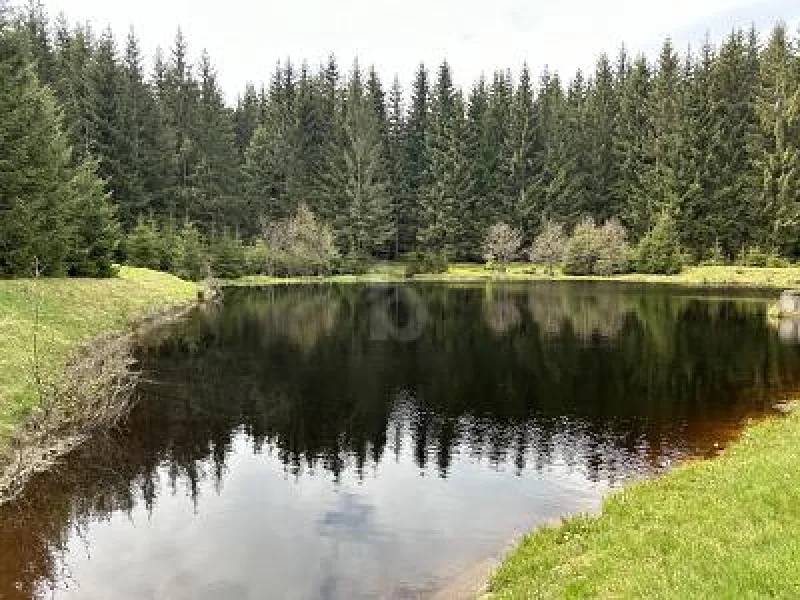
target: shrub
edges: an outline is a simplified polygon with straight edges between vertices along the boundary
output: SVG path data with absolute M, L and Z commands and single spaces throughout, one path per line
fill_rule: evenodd
M 754 245 L 742 249 L 737 257 L 736 264 L 741 266 L 754 267 L 777 267 L 782 268 L 790 265 L 789 261 L 773 250 L 768 251 L 764 250 L 758 245 Z
M 228 233 L 224 232 L 215 239 L 211 247 L 211 261 L 212 271 L 215 276 L 226 279 L 234 279 L 242 276 L 246 273 L 247 267 L 247 263 L 244 246 L 239 238 Z
M 406 276 L 411 276 L 419 274 L 433 274 L 446 273 L 449 268 L 448 260 L 445 254 L 440 252 L 410 252 L 403 258 L 406 265 Z
M 497 263 L 504 264 L 509 262 L 516 258 L 522 244 L 522 236 L 518 230 L 505 223 L 500 222 L 490 227 L 484 241 L 484 257 L 489 264 Z
M 152 219 L 139 218 L 135 227 L 128 235 L 125 244 L 128 262 L 133 266 L 158 270 L 162 268 L 162 256 L 163 252 L 161 235 L 159 229 Z
M 724 266 L 728 262 L 720 244 L 719 239 L 716 239 L 714 245 L 709 252 L 708 258 L 702 263 L 711 266 Z
M 372 262 L 369 255 L 352 253 L 342 257 L 336 258 L 333 263 L 333 270 L 336 274 L 359 275 L 366 274 L 369 270 Z
M 530 261 L 535 264 L 539 264 L 544 265 L 551 274 L 555 267 L 563 262 L 567 239 L 562 225 L 551 221 L 545 221 L 541 232 L 535 239 L 528 253 Z
M 767 256 L 766 266 L 772 268 L 787 268 L 791 266 L 791 261 L 785 257 L 781 256 L 776 253 L 772 252 Z
M 186 223 L 177 237 L 178 242 L 175 263 L 173 267 L 173 272 L 180 277 L 188 280 L 199 281 L 209 275 L 210 267 L 208 253 L 201 234 L 193 224 Z
M 600 227 L 596 226 L 591 218 L 587 218 L 576 225 L 572 235 L 567 243 L 564 258 L 564 264 L 565 272 L 572 275 L 608 275 L 624 272 L 628 269 L 630 253 L 630 248 L 626 241 L 627 235 L 623 226 L 617 221 L 612 219 Z
M 658 219 L 655 224 L 640 241 L 636 249 L 635 258 L 636 270 L 641 273 L 668 274 L 670 275 L 680 273 L 684 265 L 684 257 L 681 247 L 676 223 L 670 214 L 665 211 Z
M 746 248 L 744 246 L 740 251 L 737 257 L 736 264 L 740 266 L 755 267 L 764 267 L 767 265 L 768 253 L 761 249 L 761 247 L 757 245 L 753 245 Z
M 354 268 L 355 260 L 351 259 L 338 265 L 339 254 L 335 246 L 333 233 L 330 227 L 317 219 L 310 209 L 301 204 L 295 215 L 289 218 L 271 222 L 262 221 L 262 233 L 266 249 L 267 273 L 278 276 L 329 274 L 338 268 Z

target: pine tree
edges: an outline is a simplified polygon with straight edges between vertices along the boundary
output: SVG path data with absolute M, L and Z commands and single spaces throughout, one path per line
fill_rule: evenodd
M 672 42 L 668 39 L 662 47 L 655 75 L 649 104 L 651 127 L 648 138 L 645 143 L 646 162 L 643 177 L 641 196 L 632 200 L 631 221 L 635 228 L 640 231 L 649 230 L 657 216 L 666 210 L 675 211 L 682 191 L 680 185 L 681 154 L 684 142 L 683 105 L 684 98 L 682 94 L 684 86 L 679 58 L 674 49 Z
M 455 89 L 448 63 L 444 62 L 440 67 L 434 89 L 431 113 L 431 125 L 427 154 L 430 158 L 429 168 L 430 180 L 427 187 L 420 192 L 420 228 L 417 234 L 420 247 L 429 251 L 442 252 L 454 258 L 459 248 L 459 241 L 463 239 L 460 227 L 462 223 L 460 212 L 465 196 L 463 185 L 464 154 L 462 146 L 464 123 L 464 109 L 461 94 Z
M 0 135 L 0 193 L 0 273 L 7 275 L 33 274 L 35 262 L 46 275 L 61 275 L 71 269 L 77 273 L 101 276 L 110 274 L 110 260 L 116 241 L 112 210 L 108 204 L 102 181 L 97 179 L 93 164 L 86 162 L 73 167 L 71 150 L 62 126 L 62 115 L 49 88 L 41 85 L 35 72 L 27 38 L 0 20 L 0 113 L 3 117 Z
M 713 182 L 712 193 L 713 213 L 708 216 L 709 230 L 715 231 L 725 253 L 729 256 L 735 255 L 742 247 L 750 245 L 756 241 L 755 230 L 758 226 L 758 215 L 753 209 L 758 194 L 757 173 L 753 168 L 754 158 L 753 136 L 758 134 L 758 120 L 756 109 L 756 98 L 759 85 L 759 70 L 757 54 L 757 43 L 754 39 L 746 40 L 743 32 L 734 32 L 722 46 L 711 75 L 712 113 L 711 155 L 713 159 Z
M 64 112 L 64 121 L 69 141 L 73 149 L 75 162 L 79 162 L 91 157 L 91 147 L 93 136 L 92 99 L 89 69 L 92 53 L 91 32 L 86 28 L 79 27 L 70 32 L 65 21 L 61 20 L 57 25 L 56 38 L 57 51 L 55 80 L 53 87 L 59 102 Z
M 200 86 L 195 118 L 192 124 L 193 129 L 190 133 L 197 162 L 192 180 L 196 205 L 194 210 L 195 220 L 204 225 L 207 230 L 212 232 L 219 227 L 232 226 L 238 229 L 244 218 L 242 208 L 238 204 L 238 158 L 236 154 L 233 122 L 231 113 L 226 107 L 208 54 L 203 52 L 199 66 Z
M 39 79 L 44 84 L 51 85 L 55 80 L 55 60 L 54 51 L 48 30 L 49 29 L 48 20 L 44 7 L 40 0 L 28 0 L 23 13 L 23 23 L 28 35 L 30 43 L 29 45 Z
M 108 183 L 113 199 L 117 202 L 121 202 L 126 191 L 122 186 L 123 161 L 125 157 L 123 146 L 123 128 L 121 106 L 122 74 L 117 64 L 114 40 L 111 31 L 107 30 L 99 40 L 88 67 L 89 95 L 89 117 L 90 121 L 89 140 L 90 155 L 98 161 L 98 172 Z
M 618 139 L 620 103 L 609 58 L 603 53 L 597 64 L 594 78 L 587 97 L 587 141 L 590 145 L 588 154 L 589 180 L 589 196 L 590 204 L 587 212 L 602 222 L 621 213 L 624 199 L 617 196 L 620 177 L 615 145 Z
M 157 83 L 169 143 L 171 173 L 167 198 L 168 214 L 172 220 L 180 214 L 186 220 L 190 220 L 197 209 L 196 204 L 196 190 L 193 183 L 197 165 L 197 155 L 196 146 L 192 138 L 197 117 L 197 102 L 199 91 L 188 61 L 187 44 L 180 30 L 176 36 L 169 63 L 165 66 L 160 66 L 157 71 L 163 69 L 163 74 L 157 73 Z
M 471 259 L 478 260 L 482 258 L 480 250 L 485 236 L 492 223 L 493 213 L 491 206 L 491 199 L 493 180 L 491 170 L 494 159 L 490 136 L 489 101 L 489 91 L 482 76 L 473 87 L 469 95 L 463 143 L 464 149 L 464 180 L 466 197 L 462 205 L 462 218 L 464 222 L 463 249 Z
M 413 243 L 409 230 L 409 226 L 412 216 L 409 212 L 409 192 L 405 175 L 406 119 L 402 88 L 398 77 L 395 77 L 391 89 L 387 113 L 388 127 L 388 162 L 390 185 L 390 193 L 395 236 L 393 247 L 395 259 L 401 254 L 409 251 Z
M 288 200 L 288 168 L 286 161 L 288 143 L 282 124 L 268 120 L 256 130 L 245 157 L 245 164 L 243 169 L 247 203 L 246 213 L 248 222 L 252 225 L 262 219 L 274 221 L 288 217 L 294 211 Z M 256 233 L 252 228 L 247 227 L 248 233 Z
M 145 82 L 138 40 L 131 29 L 128 36 L 121 68 L 121 84 L 120 101 L 122 145 L 124 156 L 121 162 L 120 181 L 116 183 L 118 190 L 119 215 L 124 227 L 132 228 L 138 217 L 147 213 L 166 216 L 168 210 L 164 189 L 168 187 L 170 158 L 161 111 L 156 101 L 154 90 Z
M 234 115 L 234 128 L 236 139 L 236 146 L 240 156 L 243 160 L 244 155 L 261 120 L 258 94 L 252 83 L 247 83 L 243 96 L 239 97 Z
M 615 139 L 614 155 L 618 165 L 618 170 L 614 193 L 618 209 L 618 215 L 637 238 L 645 233 L 647 225 L 644 215 L 648 214 L 647 209 L 639 206 L 638 202 L 646 197 L 642 179 L 646 166 L 646 144 L 652 139 L 650 114 L 648 108 L 651 98 L 651 77 L 650 68 L 645 57 L 639 56 L 632 65 L 628 64 L 624 49 L 619 61 L 617 79 L 620 90 L 620 103 L 617 135 Z
M 346 255 L 361 256 L 374 254 L 392 239 L 394 234 L 387 175 L 382 157 L 384 142 L 381 136 L 381 122 L 374 105 L 365 92 L 357 62 L 351 76 L 346 98 L 344 132 L 345 142 L 343 168 L 336 179 L 345 206 L 338 221 L 341 245 Z
M 115 215 L 116 211 L 109 194 L 102 181 L 97 175 L 98 166 L 92 161 L 86 161 L 75 169 L 70 185 L 71 199 L 71 221 L 75 223 L 70 238 L 70 250 L 68 254 L 68 273 L 73 276 L 98 277 L 109 277 L 113 275 L 113 261 L 120 237 L 119 225 Z
M 511 139 L 513 90 L 510 73 L 498 71 L 494 75 L 489 92 L 489 105 L 487 115 L 488 153 L 487 157 L 490 161 L 488 170 L 491 182 L 491 187 L 485 208 L 489 224 L 513 220 L 516 211 L 514 191 L 512 185 L 513 144 Z
M 759 222 L 764 225 L 757 241 L 762 247 L 789 253 L 797 249 L 800 236 L 800 96 L 797 74 L 794 70 L 791 44 L 784 24 L 779 24 L 773 31 L 761 61 L 761 85 L 758 108 L 762 134 L 759 139 L 757 164 L 761 172 L 761 187 L 757 205 Z
M 430 130 L 430 90 L 429 73 L 422 63 L 417 70 L 412 86 L 411 97 L 406 127 L 404 160 L 402 164 L 404 185 L 408 195 L 404 198 L 403 213 L 405 217 L 401 234 L 406 248 L 416 248 L 418 233 L 420 226 L 420 199 L 423 192 L 428 188 L 430 181 L 430 163 L 428 153 Z
M 583 74 L 579 71 L 569 86 L 565 97 L 555 110 L 555 124 L 549 138 L 550 146 L 545 166 L 549 183 L 547 191 L 547 217 L 562 221 L 572 227 L 584 216 L 592 213 L 589 161 L 590 142 L 586 138 L 588 134 L 586 112 L 586 87 Z
M 714 218 L 713 191 L 716 166 L 712 148 L 714 131 L 714 106 L 712 84 L 712 73 L 715 57 L 710 43 L 707 39 L 696 62 L 691 57 L 687 57 L 685 70 L 687 74 L 685 97 L 687 182 L 686 188 L 680 203 L 680 209 L 675 216 L 684 247 L 699 259 L 705 257 L 713 246 L 721 250 Z
M 542 171 L 543 151 L 543 141 L 534 100 L 534 96 L 529 69 L 526 63 L 523 67 L 513 101 L 509 142 L 511 163 L 509 168 L 514 208 L 514 214 L 510 215 L 511 220 L 521 226 L 526 240 L 530 241 L 540 222 L 541 217 L 534 184 L 536 176 Z
M 562 161 L 566 158 L 566 139 L 560 134 L 566 129 L 566 101 L 559 78 L 545 70 L 540 79 L 539 92 L 534 104 L 535 121 L 537 125 L 538 151 L 539 156 L 528 196 L 525 218 L 529 224 L 540 218 L 543 222 L 549 219 L 566 220 L 566 211 L 558 205 L 565 180 Z

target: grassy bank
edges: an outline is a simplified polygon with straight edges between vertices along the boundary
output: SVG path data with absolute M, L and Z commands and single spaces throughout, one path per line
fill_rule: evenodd
M 686 286 L 739 287 L 778 289 L 800 287 L 800 266 L 784 268 L 764 268 L 729 266 L 703 266 L 686 268 L 680 275 L 660 275 L 630 274 L 605 277 L 590 277 L 568 276 L 560 272 L 549 274 L 544 268 L 526 264 L 511 264 L 504 270 L 492 270 L 482 265 L 470 264 L 452 264 L 447 273 L 415 276 L 413 280 L 444 282 L 460 282 L 493 280 L 506 281 L 525 281 L 548 280 L 579 281 L 593 280 L 682 285 Z M 228 283 L 235 285 L 267 285 L 275 283 L 336 282 L 405 281 L 403 265 L 391 264 L 377 265 L 368 274 L 356 276 L 346 275 L 327 277 L 305 277 L 287 278 L 260 276 L 245 277 Z
M 41 368 L 45 378 L 56 378 L 71 350 L 101 334 L 123 330 L 132 322 L 148 313 L 173 304 L 196 298 L 197 286 L 172 276 L 147 270 L 123 267 L 117 278 L 102 280 L 66 279 L 14 280 L 0 281 L 0 442 L 17 426 L 37 400 L 33 377 L 33 336 L 36 304 L 39 303 L 39 354 Z
M 542 529 L 527 537 L 503 564 L 492 579 L 490 598 L 709 598 L 800 597 L 800 414 L 796 411 L 785 419 L 772 419 L 752 427 L 718 459 L 684 465 L 661 478 L 634 485 L 608 498 L 599 517 L 575 517 L 556 527 Z

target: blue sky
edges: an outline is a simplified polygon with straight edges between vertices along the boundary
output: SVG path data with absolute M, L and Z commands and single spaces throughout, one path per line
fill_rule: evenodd
M 204 47 L 210 52 L 229 100 L 233 102 L 248 80 L 258 83 L 268 80 L 277 60 L 289 57 L 298 62 L 305 59 L 314 66 L 334 51 L 342 67 L 348 67 L 357 54 L 362 65 L 375 64 L 388 83 L 397 73 L 406 84 L 420 60 L 433 67 L 446 57 L 453 67 L 458 84 L 468 85 L 483 72 L 489 73 L 497 67 L 518 69 L 526 60 L 536 74 L 546 66 L 569 77 L 579 68 L 590 70 L 601 51 L 614 56 L 623 43 L 632 51 L 654 56 L 664 38 L 670 35 L 679 47 L 698 46 L 708 32 L 715 43 L 734 27 L 749 27 L 751 22 L 766 33 L 777 20 L 784 20 L 796 33 L 800 18 L 800 0 L 671 0 L 651 3 L 638 0 L 563 0 L 556 2 L 541 0 L 391 0 L 224 0 L 136 0 L 129 3 L 105 0 L 43 0 L 51 17 L 63 11 L 71 21 L 89 21 L 98 31 L 110 25 L 121 39 L 133 25 L 149 60 L 158 45 L 169 46 L 179 25 L 183 29 L 195 57 Z

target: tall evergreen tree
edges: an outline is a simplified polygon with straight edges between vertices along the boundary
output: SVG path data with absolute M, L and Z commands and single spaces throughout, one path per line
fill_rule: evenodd
M 383 158 L 384 144 L 381 134 L 381 121 L 374 104 L 365 92 L 357 62 L 352 72 L 345 103 L 344 139 L 345 137 L 343 168 L 336 178 L 343 203 L 343 208 L 337 224 L 344 253 L 352 255 L 367 255 L 375 253 L 386 245 L 394 236 L 388 180 Z
M 210 58 L 204 51 L 199 64 L 199 96 L 197 100 L 196 114 L 191 135 L 197 158 L 193 183 L 195 189 L 196 205 L 193 218 L 204 225 L 207 230 L 214 232 L 229 225 L 237 228 L 242 225 L 242 208 L 239 204 L 238 175 L 238 158 L 236 152 L 232 114 L 225 105 Z
M 792 254 L 800 250 L 800 174 L 800 92 L 797 71 L 789 37 L 784 24 L 779 24 L 773 31 L 761 60 L 761 86 L 758 103 L 758 114 L 761 126 L 757 159 L 757 165 L 760 170 L 760 193 L 757 201 L 758 221 L 762 225 L 759 240 L 762 246 Z
M 77 274 L 109 275 L 111 256 L 116 243 L 112 212 L 105 193 L 91 163 L 86 162 L 74 167 L 67 137 L 62 129 L 62 116 L 49 88 L 41 84 L 36 73 L 28 41 L 24 35 L 0 19 L 0 113 L 3 117 L 0 133 L 0 230 L 0 272 L 4 275 L 32 275 L 35 268 L 47 275 L 59 275 L 71 271 Z
M 416 247 L 418 232 L 420 225 L 420 197 L 430 184 L 430 171 L 428 150 L 430 133 L 430 88 L 429 73 L 422 63 L 417 70 L 412 86 L 410 103 L 406 126 L 405 147 L 403 166 L 403 179 L 407 195 L 404 199 L 403 213 L 405 217 L 401 233 L 402 242 L 406 248 Z
M 425 249 L 445 253 L 455 258 L 459 249 L 458 241 L 463 239 L 461 229 L 462 221 L 460 211 L 464 201 L 463 178 L 463 149 L 464 109 L 461 94 L 455 89 L 449 65 L 446 61 L 440 66 L 433 94 L 431 112 L 431 125 L 427 151 L 429 158 L 430 179 L 426 188 L 420 193 L 420 228 L 417 233 L 420 246 Z

